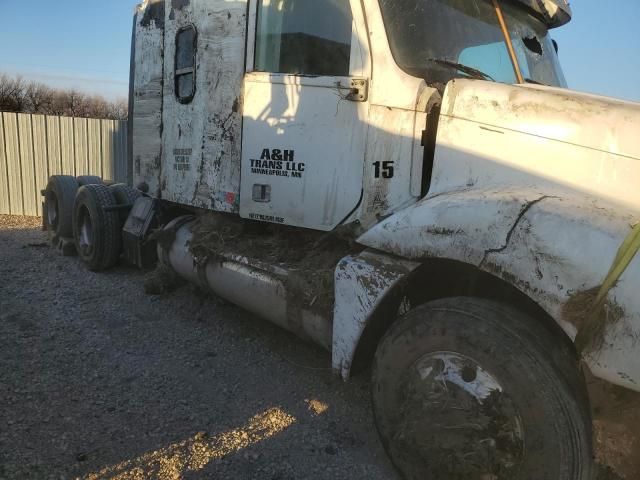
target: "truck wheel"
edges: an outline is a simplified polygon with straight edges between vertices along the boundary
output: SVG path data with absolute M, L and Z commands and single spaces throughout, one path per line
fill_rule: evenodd
M 70 238 L 73 236 L 73 211 L 74 201 L 79 185 L 75 177 L 64 175 L 50 176 L 45 193 L 45 201 L 44 207 L 46 224 L 46 228 L 54 239 L 63 237 Z
M 536 320 L 506 305 L 475 298 L 450 298 L 421 305 L 399 320 L 381 340 L 374 362 L 372 392 L 376 423 L 385 447 L 393 462 L 407 479 L 464 479 L 521 480 L 525 479 L 590 480 L 592 471 L 591 422 L 584 382 L 574 355 L 567 346 Z
M 113 194 L 118 205 L 133 205 L 138 198 L 142 196 L 142 193 L 138 190 L 131 187 L 125 184 L 116 184 L 109 186 L 109 188 Z M 120 228 L 124 226 L 129 214 L 129 210 L 119 210 Z
M 117 202 L 109 187 L 99 184 L 90 184 L 80 188 L 75 199 L 73 220 L 74 240 L 78 254 L 91 271 L 99 271 L 107 269 L 116 264 L 121 252 L 121 234 L 119 216 L 117 210 L 107 211 L 106 208 L 116 206 Z
M 80 186 L 82 186 L 94 184 L 101 184 L 103 183 L 102 178 L 98 176 L 89 175 L 85 175 L 83 176 L 78 176 L 77 179 Z
M 135 202 L 142 194 L 139 190 L 133 188 L 126 184 L 114 184 L 109 187 L 113 193 L 119 205 L 126 204 L 134 204 Z

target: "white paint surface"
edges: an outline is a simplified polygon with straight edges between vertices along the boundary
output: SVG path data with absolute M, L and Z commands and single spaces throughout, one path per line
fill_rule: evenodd
M 336 296 L 333 325 L 332 365 L 334 370 L 340 373 L 344 379 L 348 378 L 358 343 L 372 315 L 387 295 L 405 276 L 418 267 L 419 263 L 412 262 L 371 251 L 366 251 L 359 255 L 347 257 L 340 261 L 335 271 L 335 288 Z
M 431 189 L 427 197 L 369 230 L 358 240 L 365 245 L 415 260 L 431 257 L 446 258 L 474 265 L 511 283 L 545 309 L 573 339 L 577 329 L 562 317 L 562 307 L 575 293 L 593 288 L 602 283 L 622 242 L 640 216 L 640 152 L 634 140 L 640 120 L 640 105 L 546 88 L 517 87 L 478 81 L 457 81 L 450 85 L 444 98 Z M 603 347 L 587 358 L 594 374 L 625 387 L 640 391 L 640 300 L 637 295 L 640 275 L 640 258 L 636 258 L 608 297 L 625 311 L 622 318 L 609 327 Z
M 182 9 L 173 8 L 173 2 L 167 2 L 165 25 L 162 174 L 162 197 L 173 202 L 230 213 L 237 213 L 239 205 L 241 130 L 241 92 L 244 70 L 247 0 L 191 0 Z M 195 98 L 188 104 L 180 103 L 175 94 L 175 42 L 177 31 L 192 24 L 197 29 L 196 78 Z M 188 166 L 176 166 L 187 158 Z
M 137 186 L 143 183 L 147 185 L 149 193 L 155 196 L 160 196 L 160 185 L 162 140 L 161 132 L 162 124 L 163 66 L 164 44 L 164 26 L 155 20 L 148 21 L 145 17 L 154 4 L 163 3 L 165 0 L 147 0 L 138 7 L 136 20 L 135 49 L 134 105 L 133 116 L 133 184 Z
M 393 286 L 427 256 L 467 262 L 508 281 L 544 308 L 572 338 L 577 330 L 561 316 L 562 307 L 573 294 L 600 284 L 632 222 L 640 219 L 640 148 L 637 139 L 640 105 L 539 86 L 511 86 L 481 81 L 457 80 L 449 85 L 442 104 L 431 190 L 426 198 L 419 201 L 422 172 L 420 136 L 426 125 L 426 112 L 439 95 L 422 80 L 405 74 L 393 61 L 377 0 L 350 0 L 354 17 L 349 77 L 312 77 L 251 72 L 254 60 L 245 58 L 245 42 L 253 53 L 254 31 L 246 32 L 247 21 L 254 26 L 256 2 L 212 0 L 192 0 L 178 11 L 166 0 L 165 31 L 156 24 L 137 25 L 136 50 L 134 167 L 136 179 L 147 182 L 153 194 L 186 205 L 234 213 L 250 218 L 321 230 L 332 230 L 344 220 L 359 221 L 364 229 L 391 214 L 359 239 L 362 244 L 405 258 L 367 254 L 342 261 L 336 272 L 336 305 L 334 315 L 334 366 L 347 376 L 359 338 L 373 312 Z M 625 316 L 607 330 L 604 347 L 587 359 L 595 375 L 640 391 L 640 300 L 636 294 L 640 279 L 640 260 L 635 260 L 609 297 L 623 309 Z M 174 96 L 174 41 L 177 30 L 190 23 L 198 28 L 197 94 L 191 105 L 181 105 Z M 251 172 L 251 160 L 260 159 L 266 149 L 293 152 L 295 164 L 305 163 L 301 177 L 267 176 Z M 370 82 L 367 102 L 352 102 L 344 99 L 353 77 Z M 384 181 L 374 176 L 373 162 L 393 161 L 395 176 Z M 271 186 L 271 202 L 255 202 L 252 195 L 254 184 Z M 177 171 L 174 167 L 176 151 L 190 150 L 190 169 Z
M 245 81 L 241 205 L 240 213 L 242 217 L 322 230 L 332 230 L 358 205 L 361 195 L 368 104 L 344 99 L 349 90 L 350 79 L 346 77 L 302 77 L 293 75 L 260 73 L 247 74 Z M 274 150 L 290 152 L 292 162 L 279 159 L 281 169 L 255 167 L 257 161 L 269 161 Z M 254 202 L 252 195 L 254 185 L 270 185 L 271 197 L 269 202 Z M 263 156 L 265 150 L 269 151 L 269 157 Z M 273 174 L 254 173 L 267 171 Z

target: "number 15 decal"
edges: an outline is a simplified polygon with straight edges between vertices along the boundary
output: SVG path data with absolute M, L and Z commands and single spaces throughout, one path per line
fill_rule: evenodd
M 378 161 L 373 163 L 374 169 L 374 174 L 375 178 L 381 178 L 389 179 L 394 177 L 394 161 L 384 161 L 382 162 Z

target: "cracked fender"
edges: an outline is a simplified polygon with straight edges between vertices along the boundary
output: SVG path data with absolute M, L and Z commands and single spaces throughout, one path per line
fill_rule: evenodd
M 431 195 L 385 220 L 368 231 L 358 239 L 360 244 L 416 262 L 433 257 L 465 262 L 504 280 L 528 296 L 544 309 L 574 341 L 581 323 L 566 315 L 564 307 L 581 293 L 597 287 L 603 282 L 620 246 L 637 219 L 626 210 L 579 192 L 529 188 L 469 189 Z M 584 358 L 594 376 L 640 392 L 640 299 L 637 288 L 640 283 L 640 258 L 635 258 L 617 284 L 608 294 L 609 317 L 597 347 L 585 353 Z

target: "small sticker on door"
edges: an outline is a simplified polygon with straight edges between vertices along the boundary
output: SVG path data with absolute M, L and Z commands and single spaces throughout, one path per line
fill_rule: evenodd
M 177 171 L 190 171 L 190 160 L 192 153 L 192 149 L 190 148 L 188 149 L 174 149 L 173 153 L 174 155 L 174 169 Z
M 258 221 L 274 223 L 283 224 L 285 223 L 285 218 L 276 216 L 259 214 L 257 213 L 249 213 L 248 217 L 252 220 L 256 220 Z

